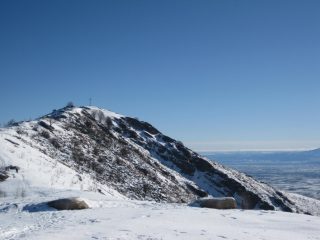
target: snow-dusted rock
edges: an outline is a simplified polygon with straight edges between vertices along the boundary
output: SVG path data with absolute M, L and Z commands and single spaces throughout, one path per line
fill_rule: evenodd
M 88 209 L 89 207 L 89 206 L 85 201 L 85 200 L 78 198 L 61 198 L 63 199 L 52 200 L 54 201 L 49 201 L 47 204 L 48 206 L 54 208 L 58 210 L 77 210 Z
M 222 198 L 204 198 L 198 199 L 196 203 L 201 207 L 205 208 L 224 209 L 235 209 L 237 208 L 237 204 L 234 198 L 232 197 L 226 197 Z

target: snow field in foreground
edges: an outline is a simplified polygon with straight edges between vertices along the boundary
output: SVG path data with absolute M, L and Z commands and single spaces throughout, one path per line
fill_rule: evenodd
M 5 199 L 0 205 L 0 239 L 101 239 L 221 239 L 244 240 L 270 239 L 274 240 L 301 239 L 320 239 L 320 218 L 306 215 L 271 211 L 243 210 L 219 210 L 189 207 L 184 205 L 170 204 L 161 204 L 150 202 L 123 200 L 107 197 L 98 194 L 73 191 L 59 191 L 52 198 L 52 193 L 41 196 L 16 199 Z M 41 204 L 46 201 L 69 196 L 78 196 L 88 201 L 92 209 L 76 211 L 56 211 Z

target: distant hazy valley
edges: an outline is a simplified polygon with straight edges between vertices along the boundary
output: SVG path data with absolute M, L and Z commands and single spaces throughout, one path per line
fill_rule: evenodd
M 308 196 L 313 198 L 320 199 L 320 148 L 312 151 L 302 151 L 296 152 L 292 151 L 278 152 L 218 152 L 206 153 L 205 156 L 222 164 L 238 170 L 252 176 L 257 179 L 285 191 L 291 192 Z

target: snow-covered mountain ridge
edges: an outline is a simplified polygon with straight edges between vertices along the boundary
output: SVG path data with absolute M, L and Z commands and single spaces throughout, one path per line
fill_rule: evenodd
M 233 196 L 237 201 L 239 208 L 249 209 L 277 210 L 315 215 L 320 215 L 320 201 L 279 191 L 266 184 L 259 182 L 244 174 L 220 165 L 205 158 L 185 147 L 182 143 L 164 135 L 150 124 L 134 118 L 127 117 L 105 110 L 94 107 L 67 107 L 55 111 L 34 121 L 20 123 L 0 131 L 0 163 L 3 168 L 10 165 L 20 167 L 19 171 L 10 170 L 6 172 L 7 177 L 0 185 L 0 195 L 27 195 L 30 187 L 48 187 L 54 189 L 69 189 L 95 191 L 125 199 L 150 200 L 160 202 L 183 203 L 189 203 L 200 197 L 209 195 L 216 196 Z

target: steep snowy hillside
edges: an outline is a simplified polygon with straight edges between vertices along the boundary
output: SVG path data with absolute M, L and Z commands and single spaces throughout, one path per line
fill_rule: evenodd
M 94 107 L 66 107 L 33 121 L 20 123 L 0 131 L 0 158 L 2 169 L 0 176 L 0 195 L 27 195 L 29 187 L 42 187 L 72 189 L 95 191 L 121 198 L 177 203 L 189 203 L 197 198 L 209 195 L 216 196 L 233 196 L 237 201 L 239 208 L 250 209 L 278 210 L 316 215 L 320 214 L 320 202 L 302 196 L 298 198 L 277 190 L 246 175 L 210 161 L 187 148 L 180 142 L 162 134 L 155 128 L 149 124 L 134 118 L 127 117 L 105 110 Z M 19 167 L 20 169 L 8 169 L 9 165 Z M 20 186 L 14 191 L 11 186 Z M 20 184 L 10 184 L 16 181 Z

